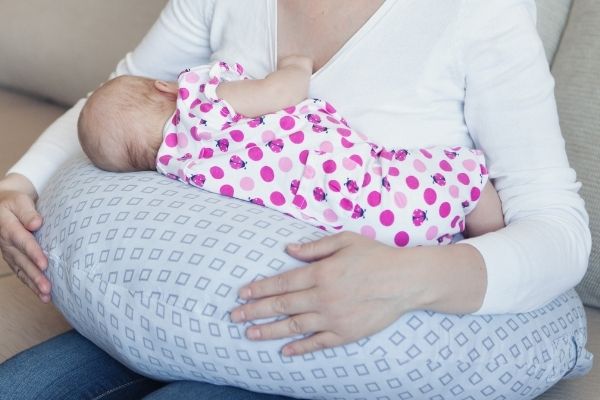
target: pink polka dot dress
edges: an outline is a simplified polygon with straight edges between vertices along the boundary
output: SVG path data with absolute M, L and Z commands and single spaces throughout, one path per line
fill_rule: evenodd
M 164 139 L 157 156 L 157 170 L 167 176 L 208 191 L 253 202 L 282 212 L 328 231 L 353 231 L 380 241 L 400 247 L 449 243 L 453 235 L 465 229 L 465 215 L 475 208 L 488 176 L 482 151 L 459 147 L 434 147 L 418 149 L 387 149 L 369 141 L 367 137 L 353 130 L 332 105 L 320 99 L 308 99 L 292 107 L 256 118 L 247 118 L 237 113 L 226 100 L 217 98 L 216 89 L 221 81 L 248 79 L 241 65 L 220 62 L 184 71 L 179 78 L 179 93 L 176 111 L 165 126 Z

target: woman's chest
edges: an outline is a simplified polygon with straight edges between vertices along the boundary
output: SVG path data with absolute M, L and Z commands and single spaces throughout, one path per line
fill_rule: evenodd
M 337 108 L 353 128 L 365 134 L 372 140 L 389 147 L 414 147 L 438 144 L 471 145 L 463 116 L 464 78 L 456 63 L 456 47 L 453 33 L 456 23 L 456 0 L 418 0 L 387 0 L 367 21 L 333 40 L 330 48 L 316 46 L 324 60 L 311 79 L 310 96 L 327 100 Z M 232 25 L 215 27 L 211 35 L 213 50 L 212 59 L 243 63 L 251 77 L 260 78 L 275 70 L 279 53 L 277 25 L 278 19 L 277 8 L 272 6 L 275 0 L 255 0 L 236 4 L 236 8 L 224 6 L 231 0 L 225 0 L 214 12 L 223 14 L 212 17 L 230 21 Z M 290 37 L 289 47 L 283 46 L 280 51 L 299 49 L 305 41 Z M 317 41 L 318 37 L 313 31 L 310 41 Z M 435 4 L 437 13 L 430 13 Z
M 373 18 L 384 2 L 383 0 L 275 0 L 272 5 L 277 9 L 274 13 L 276 17 L 276 47 L 278 60 L 290 55 L 303 55 L 314 59 L 314 73 L 327 64 L 361 29 L 369 19 Z

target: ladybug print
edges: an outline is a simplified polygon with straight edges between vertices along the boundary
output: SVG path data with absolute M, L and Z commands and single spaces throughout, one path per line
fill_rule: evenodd
M 370 153 L 372 157 L 378 157 L 380 151 L 378 151 L 379 146 L 375 144 L 370 143 L 371 149 Z
M 321 123 L 321 119 L 319 115 L 315 114 L 307 114 L 306 117 L 309 122 L 313 124 L 317 124 Z
M 382 186 L 389 192 L 391 190 L 391 186 L 390 184 L 387 176 L 386 176 L 382 178 Z
M 279 153 L 283 150 L 284 146 L 284 143 L 282 139 L 275 139 L 268 142 L 267 145 L 274 153 Z
M 440 173 L 436 173 L 435 175 L 431 176 L 433 180 L 433 183 L 437 184 L 440 186 L 445 186 L 446 184 L 446 180 L 444 176 Z
M 464 228 L 464 216 L 480 200 L 482 187 L 476 184 L 478 175 L 482 184 L 489 178 L 482 152 L 452 145 L 431 147 L 424 149 L 410 147 L 406 144 L 388 148 L 381 143 L 375 143 L 353 129 L 332 104 L 320 99 L 307 99 L 298 106 L 291 106 L 265 115 L 246 117 L 227 106 L 227 101 L 215 97 L 215 86 L 225 81 L 250 79 L 242 75 L 243 69 L 239 64 L 217 61 L 209 73 L 199 73 L 194 69 L 180 77 L 177 106 L 166 122 L 165 135 L 156 162 L 157 170 L 170 178 L 213 192 L 236 197 L 264 207 L 269 207 L 329 232 L 348 229 L 398 245 L 448 245 L 454 235 Z M 335 162 L 328 162 L 336 155 Z
M 298 191 L 300 183 L 300 181 L 296 179 L 293 179 L 290 185 L 290 190 L 292 194 L 296 195 Z
M 427 219 L 427 212 L 420 209 L 415 209 L 413 212 L 412 221 L 413 219 L 413 224 L 418 227 L 422 225 Z
M 248 164 L 239 157 L 240 156 L 235 155 L 230 158 L 230 165 L 234 170 L 241 169 L 246 169 L 246 164 Z
M 399 150 L 394 152 L 394 159 L 396 159 L 398 161 L 404 161 L 410 153 L 405 149 L 401 149 Z
M 255 198 L 250 198 L 247 200 L 251 202 L 251 203 L 263 206 L 265 206 L 265 205 L 262 199 L 257 197 Z
M 318 125 L 314 124 L 312 128 L 313 131 L 317 133 L 328 133 L 329 129 L 326 127 L 325 127 Z
M 177 109 L 174 115 L 172 120 L 172 124 L 176 126 L 180 124 L 181 118 L 180 111 L 181 110 Z
M 354 208 L 353 213 L 351 217 L 352 219 L 365 218 L 366 209 L 362 208 L 359 204 L 356 204 Z
M 221 152 L 227 152 L 229 148 L 229 142 L 227 139 L 223 138 L 216 141 L 216 147 L 218 147 L 219 148 Z
M 199 187 L 203 187 L 206 181 L 206 177 L 202 174 L 197 174 L 199 175 L 192 175 L 191 180 L 194 184 L 195 185 Z
M 450 159 L 455 159 L 458 155 L 458 153 L 454 151 L 452 151 L 444 150 L 445 155 Z
M 263 125 L 265 124 L 264 120 L 265 118 L 264 116 L 260 116 L 260 117 L 253 119 L 252 120 L 248 122 L 248 126 L 252 128 L 255 128 L 261 125 Z
M 315 199 L 315 200 L 320 202 L 322 201 L 326 201 L 327 194 L 325 192 L 322 187 L 316 187 L 313 191 L 313 195 Z
M 357 181 L 352 180 L 348 178 L 346 182 L 344 184 L 349 192 L 352 193 L 357 193 L 359 190 L 358 186 L 356 182 Z

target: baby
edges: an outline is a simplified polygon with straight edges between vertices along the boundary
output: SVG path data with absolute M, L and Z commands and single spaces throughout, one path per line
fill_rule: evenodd
M 277 70 L 261 80 L 248 79 L 241 65 L 221 62 L 184 71 L 176 83 L 129 76 L 119 77 L 104 84 L 90 97 L 80 116 L 78 127 L 82 147 L 93 163 L 102 169 L 118 172 L 156 170 L 172 178 L 209 191 L 254 202 L 278 210 L 327 230 L 351 230 L 387 243 L 403 246 L 449 243 L 453 234 L 466 230 L 471 237 L 504 227 L 499 197 L 489 182 L 482 152 L 465 148 L 386 149 L 368 141 L 365 136 L 353 130 L 332 105 L 320 99 L 307 99 L 313 65 L 309 57 L 291 56 L 282 60 Z

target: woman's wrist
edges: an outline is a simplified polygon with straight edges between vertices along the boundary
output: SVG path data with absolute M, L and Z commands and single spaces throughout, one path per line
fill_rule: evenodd
M 38 200 L 38 194 L 33 184 L 28 178 L 23 175 L 15 173 L 11 173 L 0 180 L 0 191 L 14 191 L 24 193 L 28 195 L 34 202 Z
M 411 252 L 409 261 L 417 271 L 415 284 L 421 287 L 422 296 L 414 308 L 428 310 L 436 312 L 456 314 L 468 314 L 478 311 L 482 306 L 487 286 L 487 274 L 484 259 L 476 248 L 467 244 L 453 244 L 445 246 L 424 246 L 407 249 Z M 398 258 L 405 262 L 405 258 Z

